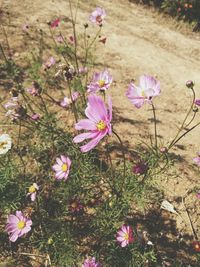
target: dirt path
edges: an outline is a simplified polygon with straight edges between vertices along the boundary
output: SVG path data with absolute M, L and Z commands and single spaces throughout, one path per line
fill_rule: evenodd
M 175 29 L 175 27 L 156 13 L 143 8 L 132 3 L 127 0 L 81 0 L 77 23 L 80 27 L 87 21 L 89 13 L 97 6 L 101 6 L 105 8 L 107 16 L 103 34 L 107 37 L 107 42 L 105 46 L 98 50 L 98 62 L 102 64 L 110 70 L 114 77 L 115 83 L 111 91 L 113 102 L 115 109 L 115 116 L 118 123 L 116 127 L 119 133 L 133 146 L 143 138 L 147 138 L 148 132 L 153 133 L 153 127 L 149 121 L 152 117 L 152 113 L 148 105 L 138 110 L 131 105 L 125 96 L 125 92 L 131 79 L 136 78 L 143 74 L 157 75 L 161 83 L 162 94 L 154 100 L 158 113 L 158 122 L 160 139 L 159 143 L 165 145 L 175 135 L 177 127 L 181 122 L 184 116 L 184 112 L 188 110 L 191 97 L 188 90 L 185 86 L 185 82 L 190 79 L 195 81 L 197 92 L 197 98 L 200 98 L 200 36 L 189 34 L 189 32 L 181 33 Z M 69 16 L 69 8 L 66 0 L 33 0 L 22 1 L 4 0 L 4 6 L 12 13 L 16 15 L 12 18 L 13 32 L 17 33 L 20 41 L 19 27 L 26 21 L 32 26 L 45 28 L 46 22 L 57 16 Z M 193 133 L 188 135 L 184 140 L 184 146 L 180 148 L 175 148 L 175 153 L 180 154 L 182 159 L 182 164 L 179 164 L 178 174 L 175 180 L 163 180 L 162 185 L 167 188 L 166 193 L 167 197 L 173 201 L 175 197 L 182 196 L 186 193 L 188 189 L 193 188 L 194 184 L 198 185 L 199 177 L 192 169 L 192 158 L 200 148 L 199 129 L 196 129 Z M 176 222 L 181 225 L 182 223 L 179 217 Z M 194 211 L 196 219 L 199 211 Z M 194 200 L 187 205 L 194 205 Z M 17 32 L 14 28 L 18 28 Z M 195 225 L 197 228 L 197 221 Z

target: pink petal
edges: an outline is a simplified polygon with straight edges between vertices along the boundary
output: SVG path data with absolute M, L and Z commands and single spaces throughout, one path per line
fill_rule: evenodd
M 63 164 L 62 160 L 61 159 L 57 157 L 56 160 L 56 161 L 58 164 L 58 165 L 62 166 Z
M 98 136 L 89 142 L 85 145 L 81 147 L 81 151 L 83 152 L 87 152 L 94 148 L 99 142 L 107 133 L 107 129 L 106 131 L 99 132 Z
M 79 122 L 75 124 L 75 129 L 78 130 L 83 130 L 81 129 L 90 130 L 96 130 L 96 124 L 94 123 L 95 122 L 88 119 L 82 119 L 84 120 L 80 120 Z
M 85 140 L 85 139 L 89 139 L 94 138 L 99 134 L 99 131 L 94 131 L 96 132 L 92 132 L 82 133 L 76 136 L 73 140 L 74 143 L 79 143 Z
M 60 171 L 61 171 L 61 166 L 57 164 L 56 164 L 52 166 L 52 169 L 57 172 Z

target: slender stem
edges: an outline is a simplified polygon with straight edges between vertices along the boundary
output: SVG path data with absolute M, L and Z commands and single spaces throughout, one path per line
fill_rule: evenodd
M 186 135 L 191 131 L 197 127 L 199 124 L 200 126 L 200 122 L 198 123 L 191 128 L 189 129 L 184 133 L 176 140 L 175 141 L 173 144 L 173 146 L 179 141 Z M 170 149 L 169 147 L 168 150 Z
M 176 135 L 168 147 L 168 150 L 172 147 L 177 143 L 177 140 L 176 140 L 178 137 L 180 133 L 183 129 L 186 121 L 189 115 L 193 109 L 193 107 L 195 99 L 195 92 L 193 88 L 191 88 L 193 95 L 193 97 L 190 109 L 188 111 L 184 120 L 183 121 L 183 122 Z M 187 125 L 189 125 L 188 123 Z M 178 140 L 180 140 L 179 138 Z
M 186 129 L 192 122 L 194 120 L 197 113 L 198 112 L 194 112 L 192 117 L 190 121 L 189 121 L 185 126 Z
M 153 103 L 154 102 L 151 103 L 153 112 L 154 120 L 154 128 L 155 142 L 155 148 L 157 152 L 157 125 L 156 116 L 155 107 Z
M 73 32 L 74 40 L 74 46 L 75 62 L 77 70 L 78 73 L 79 69 L 77 54 L 77 45 L 78 47 L 77 42 L 76 27 L 76 21 L 78 6 L 79 0 L 77 0 L 77 3 L 75 13 L 75 17 L 73 17 L 72 7 L 71 2 L 71 0 L 69 0 L 70 11 L 71 15 L 72 23 Z
M 117 133 L 113 130 L 112 131 L 113 133 L 117 138 L 121 146 L 121 148 L 123 156 L 123 178 L 122 189 L 125 181 L 126 164 L 125 153 L 123 143 L 121 139 Z
M 2 45 L 0 43 L 0 49 L 4 58 L 4 59 L 8 64 L 8 60 L 6 56 Z
M 72 92 L 71 88 L 70 81 L 66 81 L 68 82 L 69 91 L 72 104 L 73 113 L 74 113 L 75 120 L 76 124 L 78 122 L 78 118 L 75 102 L 73 100 L 72 96 Z

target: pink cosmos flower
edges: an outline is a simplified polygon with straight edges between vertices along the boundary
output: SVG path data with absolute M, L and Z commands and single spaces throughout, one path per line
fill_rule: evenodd
M 100 263 L 96 262 L 96 261 L 95 257 L 91 258 L 87 258 L 84 262 L 82 266 L 83 267 L 101 267 Z
M 77 100 L 80 95 L 80 93 L 76 91 L 72 93 L 72 101 L 71 100 L 71 98 L 65 97 L 64 98 L 60 103 L 60 106 L 64 107 L 68 107 L 72 102 L 73 101 L 74 102 Z
M 31 201 L 35 201 L 37 193 L 38 189 L 39 191 L 39 186 L 35 183 L 34 183 L 29 187 L 28 191 L 29 191 L 27 194 L 27 196 L 30 196 L 31 200 Z
M 21 211 L 16 211 L 16 215 L 9 215 L 7 220 L 6 231 L 8 232 L 10 241 L 13 242 L 14 242 L 20 237 L 27 233 L 31 230 L 32 221 L 24 216 Z
M 71 164 L 71 160 L 67 157 L 63 155 L 61 155 L 59 159 L 59 157 L 56 158 L 56 164 L 52 166 L 52 169 L 56 172 L 55 177 L 57 180 L 61 180 L 62 179 L 67 180 L 69 173 Z
M 94 73 L 91 83 L 87 86 L 88 90 L 89 93 L 94 92 L 96 92 L 102 90 L 106 91 L 110 86 L 112 82 L 113 78 L 112 77 L 109 73 L 108 70 L 104 70 L 104 71 L 98 73 Z
M 85 145 L 81 146 L 81 151 L 83 152 L 87 152 L 95 147 L 104 136 L 108 134 L 111 135 L 112 131 L 111 123 L 112 117 L 112 103 L 110 98 L 108 102 L 109 110 L 107 110 L 106 106 L 101 97 L 98 96 L 94 94 L 92 94 L 88 96 L 88 102 L 87 107 L 85 111 L 85 115 L 86 115 L 88 119 L 84 119 L 79 121 L 75 126 L 76 131 L 77 130 L 87 130 L 90 132 L 81 133 L 72 140 L 76 143 L 78 143 L 82 142 L 87 139 L 93 139 L 90 141 Z
M 60 22 L 60 19 L 58 18 L 50 22 L 50 26 L 51 28 L 55 28 L 59 26 Z
M 198 106 L 200 106 L 200 99 L 197 99 L 193 102 Z
M 146 75 L 142 75 L 140 78 L 140 82 L 139 86 L 136 86 L 132 81 L 130 84 L 127 93 L 126 91 L 126 95 L 136 108 L 138 108 L 142 107 L 145 102 L 151 103 L 152 98 L 160 94 L 160 82 L 158 81 L 153 77 Z
M 198 157 L 193 158 L 193 160 L 199 167 L 200 165 L 200 151 L 198 154 Z
M 129 226 L 123 225 L 119 230 L 117 233 L 117 237 L 116 238 L 119 243 L 120 243 L 121 247 L 125 247 L 131 243 L 133 243 L 134 240 L 133 233 L 131 226 Z
M 105 17 L 106 17 L 106 13 L 104 9 L 100 7 L 97 7 L 91 14 L 89 17 L 89 20 L 94 23 L 98 25 L 102 25 L 102 23 Z

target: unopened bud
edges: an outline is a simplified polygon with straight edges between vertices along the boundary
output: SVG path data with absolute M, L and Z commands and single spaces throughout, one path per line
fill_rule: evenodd
M 194 86 L 194 82 L 191 80 L 189 80 L 186 82 L 186 86 L 189 88 L 193 88 Z

